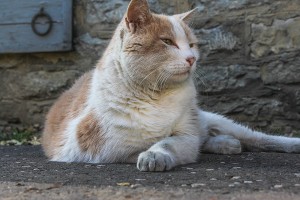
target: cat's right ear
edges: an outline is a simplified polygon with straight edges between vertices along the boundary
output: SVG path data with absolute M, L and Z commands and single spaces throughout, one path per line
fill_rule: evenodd
M 193 21 L 196 16 L 198 16 L 199 12 L 199 8 L 197 7 L 185 13 L 174 15 L 178 18 L 187 24 L 189 24 Z
M 131 0 L 131 1 L 128 7 L 125 19 L 126 25 L 129 31 L 133 33 L 135 33 L 137 29 L 148 23 L 152 16 L 148 5 L 147 0 Z

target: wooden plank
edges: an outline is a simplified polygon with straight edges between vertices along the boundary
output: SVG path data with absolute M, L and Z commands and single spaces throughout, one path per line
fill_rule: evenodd
M 52 17 L 53 21 L 60 22 L 62 22 L 62 13 L 63 15 L 62 8 L 62 1 L 66 1 L 64 0 L 27 0 L 23 1 L 17 0 L 0 0 L 0 25 L 5 24 L 10 24 L 29 23 L 31 22 L 34 15 L 38 13 L 41 7 L 44 7 L 46 12 Z M 70 0 L 66 0 L 67 2 Z
M 53 24 L 53 30 L 47 36 L 41 37 L 32 33 L 31 27 L 27 25 L 7 26 L 1 26 L 0 37 L 0 52 L 10 53 L 33 52 L 44 52 L 65 50 L 69 50 L 68 48 L 67 41 L 64 41 L 62 36 L 64 30 L 62 24 Z M 3 40 L 4 37 L 7 40 Z
M 28 0 L 24 1 L 14 0 L 0 0 L 0 53 L 13 53 L 36 52 L 66 51 L 72 50 L 72 0 Z M 48 35 L 44 36 L 38 36 L 32 31 L 31 22 L 34 15 L 39 12 L 41 6 L 44 6 L 46 12 L 50 15 L 53 20 L 53 24 L 52 29 Z M 47 28 L 47 24 L 37 24 L 37 28 Z
M 73 28 L 72 30 L 73 24 L 73 7 L 72 0 L 63 0 L 63 23 L 63 30 L 64 28 L 63 38 L 64 46 L 66 50 L 71 50 L 72 48 L 72 38 Z

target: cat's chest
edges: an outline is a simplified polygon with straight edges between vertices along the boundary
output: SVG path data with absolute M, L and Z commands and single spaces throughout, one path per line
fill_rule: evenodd
M 189 95 L 181 95 L 176 94 L 170 95 L 155 101 L 144 100 L 138 99 L 130 99 L 126 101 L 118 102 L 110 102 L 110 107 L 112 112 L 111 116 L 114 116 L 114 125 L 122 135 L 127 137 L 126 139 L 138 140 L 139 138 L 142 140 L 149 140 L 149 141 L 170 136 L 175 127 L 189 108 L 191 103 Z
M 118 90 L 113 88 L 104 88 L 98 93 L 93 93 L 95 101 L 94 108 L 99 115 L 101 125 L 108 138 L 113 138 L 117 141 L 121 140 L 125 140 L 131 143 L 143 143 L 143 141 L 156 141 L 160 139 L 171 135 L 175 127 L 190 108 L 194 102 L 196 92 L 192 84 L 187 85 L 187 86 L 160 96 L 156 99 L 146 98 L 141 98 L 130 94 L 124 87 L 122 90 L 122 84 Z
M 175 123 L 180 119 L 184 112 L 183 108 L 182 110 L 183 105 L 179 105 L 178 102 L 170 101 L 164 101 L 166 102 L 151 103 L 153 104 L 146 102 L 145 104 L 144 102 L 139 104 L 135 107 L 139 109 L 133 109 L 130 115 L 133 121 L 137 122 L 137 127 L 141 128 L 150 133 L 165 132 L 171 131 Z M 183 106 L 186 107 L 186 105 Z

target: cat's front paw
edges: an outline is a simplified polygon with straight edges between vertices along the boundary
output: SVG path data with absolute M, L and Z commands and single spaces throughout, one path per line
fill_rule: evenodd
M 174 163 L 169 155 L 159 152 L 150 151 L 147 151 L 143 152 L 139 155 L 137 163 L 137 168 L 141 171 L 153 171 L 151 172 L 157 171 L 161 171 L 170 170 L 174 165 Z

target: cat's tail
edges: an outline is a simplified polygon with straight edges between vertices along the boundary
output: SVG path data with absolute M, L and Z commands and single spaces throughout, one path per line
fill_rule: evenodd
M 208 130 L 210 136 L 224 135 L 228 135 L 232 136 L 240 141 L 242 146 L 242 149 L 248 151 L 266 151 L 279 152 L 296 153 L 300 153 L 300 138 L 295 138 L 280 136 L 269 135 L 261 132 L 255 131 L 247 127 L 241 125 L 223 116 L 217 114 L 199 110 L 199 115 L 201 124 L 205 125 Z

